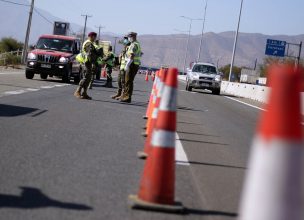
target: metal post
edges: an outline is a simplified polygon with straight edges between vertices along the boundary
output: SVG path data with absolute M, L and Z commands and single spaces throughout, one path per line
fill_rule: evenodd
M 85 21 L 83 33 L 82 40 L 82 44 L 85 40 L 86 30 L 87 25 L 87 21 L 88 17 L 92 17 L 93 16 L 85 15 L 81 15 L 81 16 L 85 17 Z
M 99 25 L 101 26 L 96 26 L 94 27 L 98 28 L 98 39 L 100 42 L 101 38 L 101 29 L 105 28 L 106 27 Z
M 183 73 L 184 75 L 186 67 L 187 57 L 189 45 L 190 36 L 191 32 L 192 24 L 192 20 L 190 20 L 189 32 L 186 45 L 186 51 L 184 60 Z
M 257 58 L 255 59 L 254 70 L 256 70 L 257 64 L 258 59 Z
M 31 3 L 30 9 L 28 22 L 26 34 L 23 50 L 22 63 L 25 64 L 27 59 L 27 53 L 29 40 L 31 25 L 32 21 L 32 17 L 34 8 L 34 0 L 32 0 Z
M 231 77 L 234 64 L 235 55 L 237 43 L 239 31 L 240 22 L 242 11 L 243 4 L 243 0 L 241 0 L 241 3 L 239 15 L 237 28 L 235 36 L 233 50 L 231 62 L 229 76 L 229 81 L 231 81 Z
M 298 65 L 300 65 L 301 54 L 302 48 L 302 40 L 299 45 L 299 52 L 297 60 L 298 60 Z
M 200 41 L 199 49 L 197 59 L 197 63 L 200 59 L 200 58 L 202 47 L 203 39 L 204 31 L 205 27 L 206 15 L 208 0 L 206 0 L 206 2 L 204 14 L 203 24 L 201 36 Z
M 116 46 L 118 37 L 114 37 L 115 40 L 114 43 L 113 53 L 115 54 L 116 52 Z

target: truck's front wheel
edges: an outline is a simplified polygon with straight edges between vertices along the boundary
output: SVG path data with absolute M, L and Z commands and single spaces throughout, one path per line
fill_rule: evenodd
M 41 79 L 46 80 L 48 76 L 49 75 L 45 73 L 41 73 L 40 76 Z
M 28 79 L 33 79 L 34 77 L 34 72 L 32 71 L 26 70 L 25 75 L 27 80 Z

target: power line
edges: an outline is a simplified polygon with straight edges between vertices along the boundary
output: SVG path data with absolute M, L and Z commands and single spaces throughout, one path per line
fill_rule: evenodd
M 5 0 L 0 0 L 2 2 L 3 2 L 7 3 L 21 6 L 25 6 L 29 7 L 31 5 L 27 4 L 24 4 L 11 1 Z
M 53 24 L 53 22 L 48 19 L 43 15 L 35 8 L 34 7 L 34 11 L 41 17 L 46 21 L 51 24 Z

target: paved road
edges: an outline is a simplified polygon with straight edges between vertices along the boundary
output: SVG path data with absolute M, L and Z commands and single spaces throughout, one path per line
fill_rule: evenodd
M 176 196 L 188 209 L 188 214 L 181 216 L 177 215 L 130 210 L 127 205 L 128 194 L 136 193 L 144 163 L 136 158 L 136 151 L 141 150 L 145 140 L 140 135 L 143 124 L 142 116 L 146 108 L 146 103 L 152 84 L 144 82 L 143 76 L 138 76 L 136 80 L 134 102 L 130 104 L 122 104 L 109 98 L 116 90 L 101 87 L 103 82 L 97 82 L 91 93 L 94 100 L 90 101 L 78 100 L 72 96 L 75 86 L 62 84 L 59 80 L 42 81 L 38 79 L 34 80 L 25 80 L 23 74 L 17 71 L 13 74 L 0 72 L 0 156 L 0 219 L 21 219 L 25 220 L 42 219 L 171 219 L 207 219 L 218 220 L 235 219 L 251 141 L 259 110 L 222 96 L 218 96 L 197 92 L 191 93 L 183 91 L 185 84 L 180 82 L 178 114 L 178 134 L 190 164 L 177 165 L 176 182 Z

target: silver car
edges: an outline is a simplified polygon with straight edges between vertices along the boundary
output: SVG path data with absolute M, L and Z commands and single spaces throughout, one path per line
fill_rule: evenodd
M 188 69 L 187 73 L 186 82 L 187 80 L 186 90 L 188 91 L 192 91 L 193 87 L 195 89 L 204 89 L 211 90 L 213 95 L 214 94 L 218 95 L 220 94 L 221 86 L 221 76 L 216 68 L 217 67 L 210 63 L 194 63 L 191 69 Z

